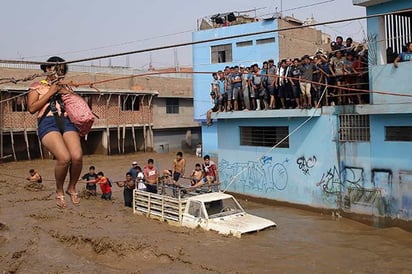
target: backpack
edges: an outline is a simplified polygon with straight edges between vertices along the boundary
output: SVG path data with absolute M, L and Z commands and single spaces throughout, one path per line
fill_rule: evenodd
M 42 178 L 40 174 L 39 177 L 38 183 L 42 183 Z
M 70 120 L 76 127 L 79 131 L 80 136 L 84 136 L 88 134 L 94 122 L 94 115 L 91 110 L 86 101 L 80 96 L 74 93 L 68 93 L 61 96 L 64 104 L 65 109 Z
M 111 179 L 107 178 L 108 183 L 111 188 L 113 184 L 113 183 Z

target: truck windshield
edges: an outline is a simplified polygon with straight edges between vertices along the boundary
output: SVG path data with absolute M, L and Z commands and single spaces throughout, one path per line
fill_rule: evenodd
M 208 214 L 209 218 L 215 218 L 219 217 L 226 216 L 238 213 L 243 212 L 242 208 L 237 205 L 236 201 L 232 198 L 227 198 L 225 199 L 208 202 L 205 203 L 205 207 Z

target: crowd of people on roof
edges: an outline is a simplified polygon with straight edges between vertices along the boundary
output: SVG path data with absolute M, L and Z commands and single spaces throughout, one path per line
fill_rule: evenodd
M 212 74 L 211 90 L 210 94 L 214 107 L 208 111 L 208 125 L 211 125 L 211 112 L 237 111 L 283 109 L 308 109 L 325 105 L 356 104 L 368 103 L 369 95 L 349 88 L 368 90 L 367 50 L 361 45 L 354 46 L 352 38 L 348 37 L 344 43 L 343 37 L 339 36 L 331 44 L 330 51 L 326 52 L 319 50 L 313 56 L 305 55 L 301 57 L 286 58 L 276 62 L 271 58 L 261 64 L 227 66 L 223 69 Z M 324 96 L 320 95 L 327 89 Z

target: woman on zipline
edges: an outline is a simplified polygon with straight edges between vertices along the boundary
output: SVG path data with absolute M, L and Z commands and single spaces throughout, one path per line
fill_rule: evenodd
M 38 124 L 38 135 L 44 147 L 53 154 L 56 160 L 55 170 L 56 190 L 56 205 L 60 208 L 67 208 L 67 204 L 65 200 L 64 183 L 68 170 L 70 175 L 69 182 L 66 191 L 74 205 L 80 204 L 80 200 L 76 191 L 76 184 L 81 173 L 82 167 L 82 150 L 78 131 L 74 125 L 69 119 L 65 111 L 61 96 L 63 94 L 70 93 L 70 87 L 62 81 L 68 69 L 66 64 L 42 64 L 41 68 L 47 75 L 46 79 L 32 84 L 28 96 L 28 108 L 31 115 L 37 112 Z M 50 63 L 60 63 L 65 61 L 61 58 L 57 57 L 51 57 L 46 61 Z

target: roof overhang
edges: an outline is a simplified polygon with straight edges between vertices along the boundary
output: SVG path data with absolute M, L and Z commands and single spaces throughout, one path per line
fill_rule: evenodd
M 92 88 L 86 87 L 74 87 L 73 90 L 78 93 L 85 94 L 110 94 L 133 95 L 147 95 L 158 96 L 159 92 L 156 90 L 141 90 L 119 89 L 100 89 L 100 88 L 97 90 Z M 18 85 L 14 86 L 8 85 L 1 85 L 0 87 L 0 91 L 3 92 L 8 92 L 6 91 L 15 92 L 20 92 L 22 93 L 27 91 L 28 90 L 28 86 L 24 86 Z
M 367 7 L 376 5 L 388 2 L 390 2 L 390 0 L 352 0 L 354 6 L 355 5 Z

